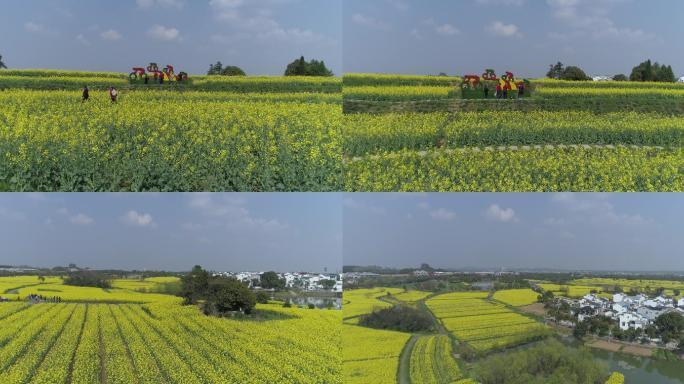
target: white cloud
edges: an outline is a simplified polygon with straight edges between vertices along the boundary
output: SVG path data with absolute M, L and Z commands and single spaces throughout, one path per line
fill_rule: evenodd
M 352 21 L 356 24 L 379 30 L 389 30 L 390 28 L 389 24 L 383 21 L 370 16 L 365 15 L 357 13 L 352 16 Z
M 406 1 L 402 0 L 386 0 L 386 2 L 397 9 L 401 11 L 406 11 L 410 8 L 409 5 Z
M 486 29 L 488 32 L 495 36 L 510 38 L 511 37 L 522 37 L 522 34 L 517 26 L 513 24 L 506 24 L 499 21 L 495 21 L 489 25 Z
M 59 35 L 58 31 L 49 28 L 42 24 L 31 21 L 24 23 L 24 30 L 30 33 L 46 37 L 55 37 Z
M 222 43 L 230 40 L 232 35 L 239 34 L 241 39 L 252 39 L 259 42 L 267 42 L 275 40 L 290 44 L 309 44 L 332 45 L 336 44 L 334 40 L 312 30 L 295 26 L 288 28 L 283 27 L 275 20 L 274 16 L 276 7 L 296 2 L 298 0 L 211 0 L 209 3 L 216 18 L 226 23 L 233 33 L 216 35 L 211 40 Z
M 444 208 L 439 208 L 439 209 L 431 211 L 430 214 L 431 217 L 436 220 L 449 221 L 453 220 L 457 217 L 456 216 L 455 212 L 448 210 Z
M 271 231 L 276 230 L 283 230 L 289 228 L 288 223 L 283 223 L 275 218 L 265 218 L 255 217 L 250 211 L 247 206 L 247 202 L 244 198 L 225 195 L 216 196 L 206 193 L 194 193 L 190 195 L 189 206 L 197 210 L 204 215 L 220 220 L 220 223 L 230 228 L 254 229 L 258 229 Z
M 94 219 L 85 214 L 81 213 L 79 213 L 75 215 L 70 217 L 69 220 L 72 224 L 79 225 L 84 225 L 84 226 L 93 224 L 94 223 Z
M 42 25 L 37 23 L 31 22 L 26 22 L 24 25 L 24 29 L 29 32 L 36 33 L 42 33 L 46 31 L 45 27 Z
M 377 214 L 385 214 L 386 212 L 384 208 L 369 204 L 365 203 L 366 202 L 359 201 L 350 197 L 343 198 L 343 204 L 345 208 L 364 210 L 365 211 Z
M 122 221 L 127 224 L 140 227 L 155 227 L 156 225 L 151 215 L 147 213 L 140 213 L 134 210 L 130 210 L 122 217 Z
M 460 32 L 457 28 L 450 24 L 442 24 L 444 25 L 437 26 L 435 29 L 436 33 L 445 36 L 451 36 L 459 34 Z
M 180 0 L 136 0 L 137 5 L 142 8 L 151 8 L 155 7 L 169 8 L 182 9 L 184 6 L 184 2 Z
M 574 36 L 575 38 L 590 37 L 596 39 L 609 39 L 626 41 L 631 42 L 639 42 L 655 39 L 655 35 L 638 28 L 634 28 L 618 26 L 610 16 L 613 12 L 613 8 L 627 0 L 547 0 L 547 4 L 551 7 L 553 16 L 560 21 L 566 26 L 571 28 L 571 32 L 567 33 L 553 33 L 557 37 L 561 36 L 566 37 Z
M 515 212 L 512 208 L 502 208 L 497 204 L 491 204 L 485 212 L 485 216 L 489 219 L 494 221 L 505 222 L 517 222 L 518 218 L 516 217 Z
M 149 29 L 147 33 L 148 37 L 158 40 L 165 41 L 172 41 L 180 39 L 180 33 L 178 29 L 174 28 L 167 28 L 163 26 L 159 25 L 155 25 Z
M 576 220 L 581 221 L 588 221 L 596 224 L 603 225 L 608 224 L 615 225 L 638 226 L 651 224 L 654 221 L 639 214 L 630 214 L 618 212 L 615 207 L 611 202 L 611 195 L 602 193 L 594 194 L 557 193 L 552 196 L 552 202 L 560 205 L 576 216 Z
M 100 35 L 101 38 L 108 41 L 116 41 L 121 39 L 122 35 L 117 31 L 113 29 L 109 29 L 109 30 L 102 32 Z
M 90 41 L 82 34 L 78 34 L 76 37 L 76 40 L 80 43 L 86 46 L 87 46 L 91 45 Z

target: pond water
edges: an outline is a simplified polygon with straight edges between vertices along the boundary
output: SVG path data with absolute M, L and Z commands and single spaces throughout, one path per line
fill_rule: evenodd
M 311 304 L 320 309 L 330 308 L 339 310 L 342 309 L 342 299 L 333 297 L 292 297 L 288 299 L 295 305 L 307 306 Z
M 644 357 L 639 357 L 621 353 L 613 352 L 590 348 L 590 351 L 597 360 L 605 362 L 610 367 L 610 371 L 618 371 L 624 374 L 626 383 L 670 384 L 679 384 L 684 383 L 684 361 L 662 361 Z

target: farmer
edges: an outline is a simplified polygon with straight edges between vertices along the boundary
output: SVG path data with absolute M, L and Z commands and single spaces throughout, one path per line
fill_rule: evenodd
M 487 100 L 489 93 L 489 89 L 487 84 L 485 84 L 484 89 L 485 100 L 486 98 Z
M 520 98 L 524 97 L 524 93 L 525 89 L 524 83 L 519 86 L 519 88 L 518 97 Z
M 112 103 L 116 103 L 117 101 L 118 92 L 117 91 L 114 87 L 110 87 L 109 92 L 110 98 Z
M 149 76 L 146 74 L 145 73 L 144 82 L 146 84 L 150 83 L 149 82 Z
M 159 79 L 159 84 L 163 84 L 164 82 L 164 74 L 162 74 L 164 73 L 160 74 Z
M 499 99 L 500 99 L 502 95 L 501 91 L 502 91 L 500 83 L 497 83 L 496 88 L 496 98 Z
M 89 99 L 89 90 L 87 86 L 88 85 L 84 86 L 82 94 L 82 102 L 88 101 Z

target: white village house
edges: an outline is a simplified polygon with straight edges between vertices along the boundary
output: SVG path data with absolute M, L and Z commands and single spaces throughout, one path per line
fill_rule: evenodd
M 618 322 L 620 329 L 624 330 L 633 329 L 643 329 L 650 325 L 661 315 L 669 312 L 674 311 L 684 314 L 684 299 L 679 299 L 675 307 L 675 302 L 672 298 L 661 296 L 650 298 L 642 294 L 631 296 L 621 293 L 616 293 L 611 300 L 591 294 L 586 295 L 581 299 L 573 302 L 579 322 L 593 316 L 606 316 Z
M 683 76 L 679 78 L 677 82 L 680 83 L 684 83 L 684 76 Z

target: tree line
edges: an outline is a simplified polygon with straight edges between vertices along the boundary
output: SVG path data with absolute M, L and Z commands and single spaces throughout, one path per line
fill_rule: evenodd
M 652 82 L 676 82 L 677 79 L 671 66 L 662 64 L 662 65 L 657 62 L 653 63 L 649 58 L 633 68 L 629 78 L 624 74 L 619 74 L 612 77 L 612 80 L 617 81 Z M 560 61 L 555 64 L 550 64 L 546 77 L 559 80 L 576 81 L 587 81 L 593 79 L 586 75 L 585 71 L 576 66 L 566 66 Z
M 308 61 L 302 56 L 289 64 L 288 64 L 284 72 L 284 76 L 323 76 L 328 77 L 333 76 L 333 72 L 327 68 L 324 62 L 314 59 Z M 214 64 L 210 64 L 209 70 L 207 71 L 207 75 L 212 76 L 216 75 L 229 76 L 246 76 L 246 72 L 244 70 L 237 66 L 232 65 L 224 66 L 221 61 L 218 61 Z

